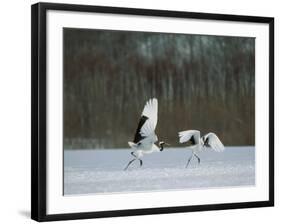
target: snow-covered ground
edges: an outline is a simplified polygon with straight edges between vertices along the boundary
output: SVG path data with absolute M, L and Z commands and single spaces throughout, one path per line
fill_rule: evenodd
M 226 147 L 225 151 L 221 153 L 210 151 L 206 151 L 199 154 L 202 162 L 198 165 L 195 157 L 191 162 L 188 168 L 184 167 L 191 153 L 190 150 L 183 148 L 168 148 L 161 152 L 147 155 L 143 158 L 143 166 L 139 168 L 139 161 L 134 161 L 127 171 L 122 170 L 132 158 L 130 149 L 82 150 L 65 150 L 64 157 L 64 195 L 79 194 L 105 193 L 142 191 L 202 188 L 255 185 L 255 147 Z

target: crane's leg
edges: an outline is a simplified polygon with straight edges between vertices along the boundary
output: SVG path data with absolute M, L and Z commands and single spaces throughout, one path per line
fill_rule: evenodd
M 139 160 L 140 164 L 140 168 L 143 164 L 143 161 L 134 154 L 134 152 L 131 152 L 131 155 L 135 157 L 135 158 Z
M 197 159 L 198 160 L 198 164 L 200 164 L 200 158 L 198 157 L 199 156 L 194 153 L 194 155 Z
M 189 158 L 185 167 L 186 168 L 187 168 L 190 162 L 193 157 L 194 153 L 192 153 L 192 154 Z
M 127 169 L 130 165 L 130 164 L 136 160 L 137 159 L 134 159 L 130 161 L 129 162 L 125 168 L 124 170 L 128 170 Z

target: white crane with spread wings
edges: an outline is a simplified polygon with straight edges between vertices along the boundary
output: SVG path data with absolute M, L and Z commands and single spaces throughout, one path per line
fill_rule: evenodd
M 211 132 L 201 137 L 200 136 L 200 131 L 196 130 L 186 130 L 188 131 L 183 131 L 179 132 L 179 142 L 182 143 L 190 143 L 190 146 L 187 146 L 192 150 L 192 154 L 189 158 L 187 162 L 186 167 L 188 166 L 191 160 L 195 155 L 196 159 L 197 157 L 198 163 L 200 163 L 200 159 L 198 155 L 198 152 L 202 151 L 209 148 L 217 152 L 221 152 L 224 151 L 224 146 L 216 134 L 212 133 Z
M 143 163 L 141 159 L 145 154 L 150 154 L 150 153 L 163 151 L 164 147 L 165 144 L 169 145 L 168 144 L 162 141 L 159 142 L 159 147 L 154 143 L 158 141 L 158 138 L 155 132 L 156 127 L 158 118 L 158 102 L 156 98 L 155 98 L 148 100 L 144 108 L 140 119 L 138 125 L 133 142 L 128 142 L 129 145 L 134 151 L 131 152 L 131 154 L 134 158 L 128 163 L 124 170 L 128 170 L 127 169 L 133 161 L 138 160 L 139 160 L 140 164 L 141 167 Z

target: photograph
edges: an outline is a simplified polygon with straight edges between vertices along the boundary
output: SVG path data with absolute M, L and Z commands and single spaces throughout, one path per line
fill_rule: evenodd
M 63 196 L 98 194 L 108 194 L 186 190 L 255 186 L 255 67 L 255 38 L 242 36 L 221 36 L 186 33 L 170 33 L 139 31 L 91 29 L 63 27 L 63 185 Z

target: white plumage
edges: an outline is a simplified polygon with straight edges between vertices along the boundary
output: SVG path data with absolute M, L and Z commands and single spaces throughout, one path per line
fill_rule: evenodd
M 179 142 L 182 143 L 186 143 L 184 142 L 191 143 L 190 147 L 189 145 L 188 147 L 192 150 L 192 154 L 188 160 L 186 167 L 188 166 L 190 162 L 194 155 L 198 160 L 198 163 L 200 163 L 200 159 L 198 155 L 198 152 L 205 150 L 209 148 L 217 152 L 221 152 L 224 151 L 224 146 L 220 140 L 217 136 L 217 135 L 211 132 L 201 137 L 200 136 L 200 131 L 196 130 L 186 130 L 188 131 L 183 131 L 179 132 Z
M 179 142 L 182 143 L 189 141 L 194 135 L 194 139 L 196 142 L 197 145 L 199 143 L 200 135 L 200 131 L 194 130 L 187 130 L 189 131 L 185 131 L 179 132 L 179 139 L 180 137 Z
M 143 110 L 142 115 L 148 117 L 151 125 L 152 125 L 153 131 L 155 130 L 157 124 L 158 116 L 158 100 L 155 98 L 148 100 Z
M 154 152 L 158 152 L 163 150 L 164 142 L 159 142 L 160 149 L 157 145 L 153 144 L 158 141 L 158 138 L 155 132 L 156 127 L 158 118 L 158 102 L 156 98 L 152 99 L 148 100 L 145 105 L 138 125 L 133 142 L 128 142 L 129 146 L 134 150 L 131 154 L 134 158 L 133 160 L 129 161 L 129 162 L 125 168 L 125 171 L 130 165 L 130 164 L 136 160 L 139 160 L 140 164 L 140 166 L 142 166 L 142 162 L 141 158 L 145 155 L 143 154 L 148 154 Z
M 225 150 L 224 146 L 220 140 L 217 136 L 216 134 L 212 133 L 208 133 L 208 134 L 204 136 L 203 135 L 204 139 L 208 139 L 208 144 L 210 147 L 212 149 L 217 152 L 221 152 Z

